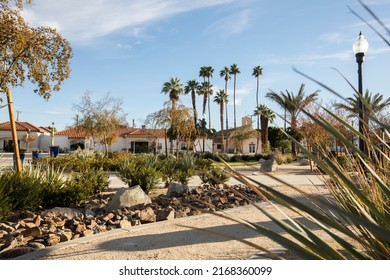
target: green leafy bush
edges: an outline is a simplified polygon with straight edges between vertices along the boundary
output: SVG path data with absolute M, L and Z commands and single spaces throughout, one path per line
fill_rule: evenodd
M 89 169 L 88 171 L 80 173 L 73 173 L 65 180 L 61 169 L 43 164 L 36 165 L 25 165 L 23 171 L 19 173 L 15 171 L 7 171 L 0 174 L 0 220 L 4 219 L 9 212 L 15 212 L 27 210 L 35 211 L 41 207 L 46 208 L 58 206 L 76 206 L 88 198 L 95 193 L 101 191 L 107 187 L 109 183 L 107 171 Z
M 201 169 L 197 172 L 202 182 L 205 183 L 215 186 L 215 185 L 222 184 L 228 181 L 230 177 L 230 175 L 223 169 L 217 166 L 213 166 L 213 167 L 206 169 Z
M 161 175 L 157 168 L 158 166 L 157 161 L 157 157 L 153 155 L 141 155 L 137 156 L 134 156 L 129 160 L 122 163 L 119 169 L 118 173 L 121 179 L 130 186 L 140 185 L 140 186 L 147 194 L 151 190 L 157 187 L 160 181 Z

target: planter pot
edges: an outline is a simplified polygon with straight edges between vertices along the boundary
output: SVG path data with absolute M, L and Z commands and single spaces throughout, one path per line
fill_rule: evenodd
M 50 149 L 50 156 L 53 157 L 57 157 L 59 153 L 59 147 L 57 146 L 51 146 Z
M 24 163 L 25 155 L 26 154 L 20 154 L 21 165 L 22 164 Z
M 41 158 L 42 154 L 38 152 L 33 152 L 32 155 L 33 160 L 35 160 L 39 158 Z

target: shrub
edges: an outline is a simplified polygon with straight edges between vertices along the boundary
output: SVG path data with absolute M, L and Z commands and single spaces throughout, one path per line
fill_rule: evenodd
M 223 169 L 219 167 L 215 166 L 212 167 L 208 169 L 202 169 L 198 170 L 198 174 L 202 182 L 205 183 L 215 186 L 215 185 L 222 184 L 228 181 L 230 177 L 230 175 Z
M 147 193 L 158 186 L 161 177 L 160 173 L 157 169 L 157 157 L 153 155 L 141 155 L 139 156 L 134 156 L 129 160 L 122 163 L 119 169 L 118 173 L 121 179 L 130 186 L 140 185 L 141 188 Z
M 108 173 L 102 170 L 95 170 L 91 169 L 85 172 L 74 173 L 69 177 L 61 188 L 54 188 L 47 192 L 44 197 L 44 206 L 47 207 L 62 206 L 60 207 L 78 206 L 84 201 L 89 199 L 92 195 L 102 191 L 108 187 L 109 183 L 108 177 Z
M 194 175 L 196 162 L 194 158 L 192 156 L 188 155 L 183 155 L 182 157 L 177 160 L 175 168 L 177 171 L 177 178 L 176 176 L 177 181 L 178 181 L 183 184 L 187 184 L 190 178 Z

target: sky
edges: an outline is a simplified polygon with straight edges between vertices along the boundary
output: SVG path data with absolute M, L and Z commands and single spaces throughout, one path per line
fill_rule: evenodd
M 48 102 L 34 93 L 34 86 L 26 82 L 24 87 L 12 88 L 14 105 L 19 121 L 27 121 L 38 126 L 50 126 L 53 122 L 58 131 L 74 124 L 74 105 L 79 104 L 85 92 L 91 91 L 93 100 L 97 100 L 108 94 L 123 101 L 123 109 L 131 126 L 134 120 L 136 127 L 143 125 L 147 115 L 162 109 L 169 96 L 161 93 L 162 85 L 172 77 L 178 77 L 183 85 L 190 79 L 202 80 L 199 76 L 200 66 L 211 66 L 215 69 L 211 81 L 215 91 L 224 88 L 224 81 L 219 75 L 220 69 L 236 63 L 242 72 L 237 75 L 236 96 L 237 124 L 241 124 L 241 117 L 252 115 L 256 105 L 256 79 L 252 75 L 253 67 L 260 65 L 263 69 L 259 92 L 260 102 L 281 115 L 282 109 L 264 96 L 270 91 L 279 92 L 287 90 L 296 94 L 303 82 L 306 86 L 307 95 L 320 89 L 319 97 L 325 105 L 337 98 L 332 94 L 293 70 L 295 68 L 331 87 L 345 97 L 353 96 L 353 90 L 335 68 L 353 84 L 357 84 L 357 65 L 352 48 L 361 30 L 370 45 L 363 66 L 363 88 L 390 98 L 389 70 L 390 62 L 390 48 L 364 23 L 349 11 L 349 7 L 383 31 L 356 0 L 293 0 L 141 0 L 64 0 L 60 1 L 46 0 L 35 0 L 33 6 L 24 9 L 23 15 L 31 26 L 48 26 L 56 28 L 61 35 L 70 41 L 74 53 L 71 63 L 71 77 L 65 81 L 59 92 L 54 92 Z M 390 27 L 390 0 L 365 0 L 366 4 Z M 229 104 L 229 124 L 233 125 L 233 79 L 228 84 Z M 211 102 L 212 127 L 219 130 L 219 106 Z M 182 95 L 179 100 L 184 106 L 192 107 L 190 95 Z M 0 109 L 0 122 L 9 120 L 7 109 Z M 197 109 L 201 112 L 202 96 L 197 98 Z M 276 125 L 282 126 L 283 122 L 277 117 Z

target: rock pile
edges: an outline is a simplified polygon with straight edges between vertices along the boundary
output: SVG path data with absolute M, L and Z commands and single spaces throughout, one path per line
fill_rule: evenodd
M 12 258 L 43 248 L 71 240 L 119 228 L 125 228 L 142 224 L 185 217 L 245 205 L 250 201 L 255 202 L 261 201 L 259 197 L 245 186 L 241 185 L 230 186 L 222 185 L 216 187 L 207 185 L 189 189 L 185 187 L 170 189 L 166 195 L 160 195 L 152 199 L 150 203 L 146 203 L 130 206 L 120 205 L 116 208 L 112 207 L 113 198 L 119 195 L 114 193 L 102 193 L 97 195 L 80 208 L 55 208 L 35 213 L 27 211 L 9 216 L 6 222 L 0 224 L 0 258 Z M 124 192 L 121 190 L 116 193 Z

